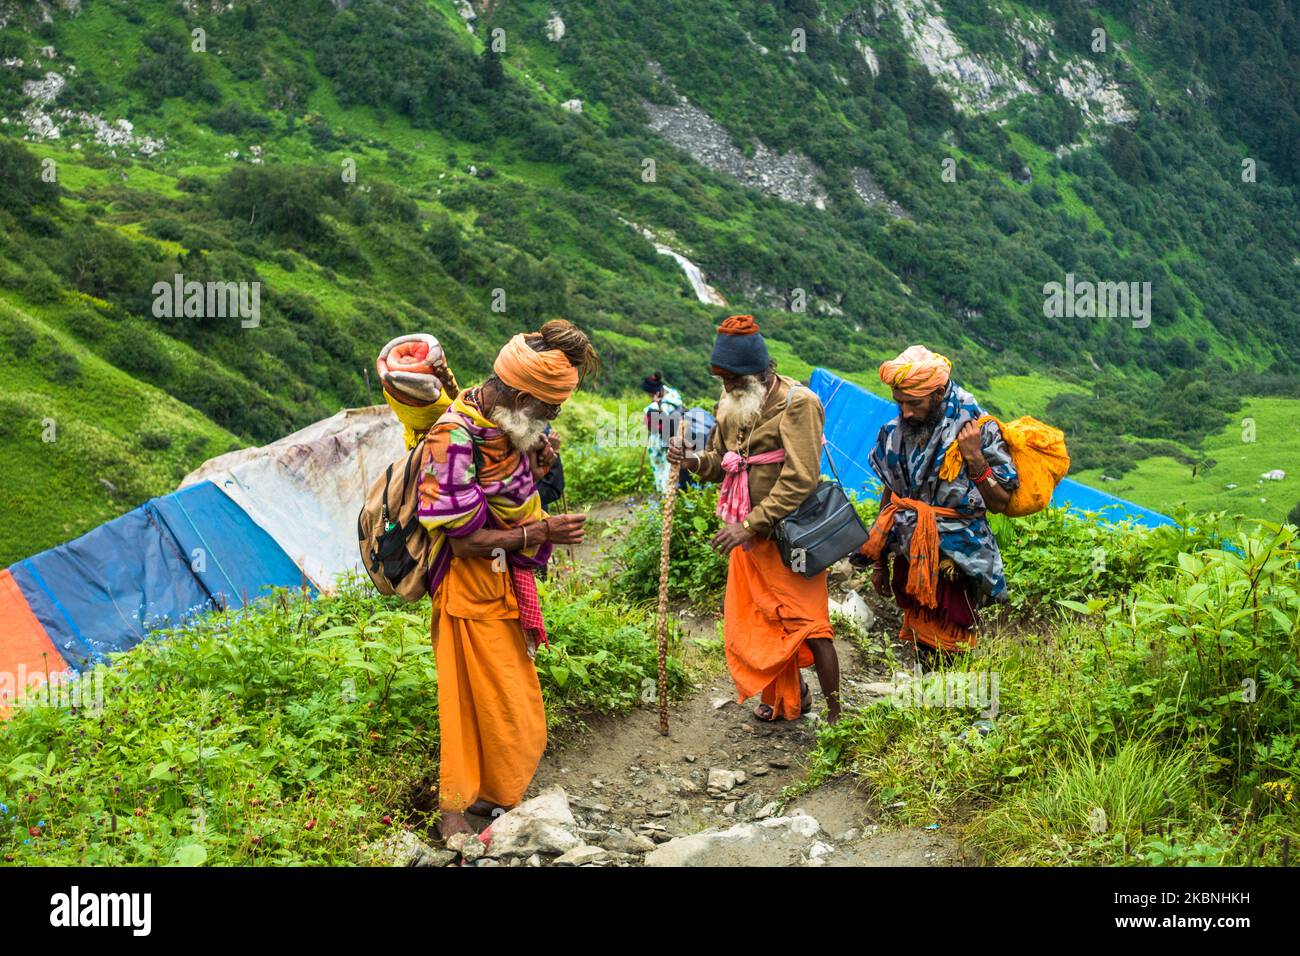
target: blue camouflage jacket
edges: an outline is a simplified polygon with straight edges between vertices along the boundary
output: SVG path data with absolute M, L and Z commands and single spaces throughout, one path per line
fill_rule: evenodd
M 935 506 L 955 509 L 969 518 L 937 518 L 941 552 L 976 582 L 980 597 L 999 602 L 1007 601 L 1007 589 L 1002 559 L 987 519 L 984 500 L 964 466 L 953 482 L 938 479 L 944 455 L 965 423 L 986 414 L 971 394 L 956 384 L 949 384 L 944 403 L 942 417 L 929 436 L 916 446 L 907 439 L 897 416 L 881 428 L 868 462 L 893 496 L 919 499 Z M 982 451 L 998 483 L 1011 492 L 1020 485 L 1017 472 L 997 422 L 987 422 L 982 427 Z M 891 553 L 907 557 L 917 517 L 914 511 L 899 509 L 887 546 Z

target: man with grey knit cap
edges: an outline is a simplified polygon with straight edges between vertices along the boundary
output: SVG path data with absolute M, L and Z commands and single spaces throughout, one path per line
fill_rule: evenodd
M 839 671 L 829 618 L 826 571 L 808 579 L 784 566 L 771 535 L 777 521 L 795 511 L 819 483 L 824 412 L 817 396 L 794 380 L 778 374 L 753 316 L 731 316 L 719 327 L 711 358 L 711 371 L 722 383 L 716 426 L 703 452 L 687 452 L 679 438 L 672 439 L 667 456 L 705 481 L 721 482 L 717 512 L 723 525 L 710 544 L 729 558 L 724 614 L 725 651 L 739 701 L 762 695 L 754 716 L 761 720 L 796 719 L 812 709 L 812 695 L 799 669 L 815 665 L 830 722 L 839 718 Z

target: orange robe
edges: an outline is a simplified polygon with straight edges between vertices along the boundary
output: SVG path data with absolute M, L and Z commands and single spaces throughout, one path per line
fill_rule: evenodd
M 540 685 L 534 662 L 528 657 L 518 607 L 508 573 L 496 571 L 490 558 L 452 557 L 447 575 L 441 584 L 432 617 L 432 632 L 437 664 L 440 735 L 440 773 L 439 806 L 444 811 L 461 811 L 479 799 L 507 807 L 519 803 L 528 788 L 547 743 L 546 722 Z
M 801 714 L 800 669 L 814 663 L 807 640 L 833 637 L 829 615 L 826 571 L 808 579 L 784 566 L 774 541 L 760 537 L 747 552 L 738 547 L 730 552 L 724 610 L 724 642 L 727 662 L 741 702 L 760 692 L 764 703 L 772 707 L 775 719 L 797 719 Z

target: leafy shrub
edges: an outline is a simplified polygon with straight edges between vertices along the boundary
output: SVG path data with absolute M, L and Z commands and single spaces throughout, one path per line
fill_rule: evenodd
M 992 514 L 988 515 L 1004 561 L 1011 609 L 1020 614 L 1052 609 L 1061 599 L 1077 599 L 1089 593 L 1124 593 L 1149 575 L 1157 566 L 1174 564 L 1178 553 L 1212 545 L 1215 539 L 1211 530 L 1194 530 L 1185 524 L 1149 530 L 1129 523 L 1107 524 L 1105 512 L 1078 517 L 1065 509 L 1050 508 L 1036 514 L 1014 519 Z M 1210 523 L 1216 522 L 1212 516 L 1204 516 Z
M 160 451 L 165 450 L 171 447 L 172 441 L 171 436 L 164 432 L 154 431 L 145 431 L 140 434 L 139 438 L 140 446 L 147 451 Z
M 274 125 L 269 118 L 238 103 L 229 103 L 207 114 L 203 119 L 206 124 L 219 132 L 230 134 L 237 134 L 250 131 L 261 134 L 271 133 Z
M 602 450 L 596 445 L 564 447 L 561 452 L 563 460 L 566 493 L 571 506 L 612 500 L 633 494 L 637 490 L 638 478 L 642 471 L 641 486 L 643 491 L 653 490 L 653 475 L 648 462 L 642 470 L 637 449 L 619 448 Z
M 1230 549 L 1205 547 L 1198 533 L 1170 529 L 1166 535 L 1133 536 L 1132 529 L 1101 529 L 1119 540 L 1107 552 L 1136 549 L 1139 557 L 1099 575 L 1086 601 L 1059 600 L 1074 613 L 1049 633 L 986 634 L 976 652 L 944 668 L 998 676 L 997 713 L 978 730 L 973 708 L 878 705 L 855 711 L 820 733 L 811 780 L 848 769 L 869 779 L 883 802 L 901 803 L 898 815 L 911 824 L 974 815 L 966 832 L 971 844 L 1001 863 L 1251 863 L 1280 861 L 1283 837 L 1300 838 L 1294 781 L 1300 772 L 1300 708 L 1295 691 L 1300 682 L 1300 554 L 1296 530 L 1262 523 L 1237 532 Z M 1049 579 L 1044 593 L 1060 593 L 1068 578 L 1042 540 L 1032 550 L 1005 549 L 1009 566 L 1018 562 L 1027 580 L 1041 566 Z M 1045 521 L 1068 539 L 1081 533 L 1049 514 Z M 1169 555 L 1183 532 L 1193 546 Z
M 359 846 L 386 836 L 385 814 L 400 820 L 409 792 L 437 774 L 436 677 L 426 602 L 414 607 L 374 595 L 368 581 L 343 580 L 336 594 L 312 598 L 282 591 L 243 612 L 213 613 L 186 628 L 156 634 L 102 669 L 103 711 L 39 703 L 17 708 L 0 735 L 0 858 L 18 864 L 348 864 Z M 589 711 L 624 712 L 635 704 L 658 665 L 649 616 L 561 586 L 547 586 L 544 601 L 553 647 L 538 654 L 539 675 L 551 719 L 561 724 Z M 686 686 L 680 659 L 672 659 L 669 674 L 675 691 Z
M 341 198 L 343 185 L 337 175 L 304 167 L 284 166 L 253 166 L 234 168 L 219 180 L 213 190 L 213 202 L 224 217 L 241 221 L 256 235 L 272 234 L 286 240 L 317 241 L 327 236 L 331 230 L 321 217 L 327 210 L 327 200 Z
M 8 137 L 0 137 L 0 209 L 21 214 L 26 213 L 36 206 L 54 205 L 59 201 L 59 187 L 56 183 L 43 180 L 40 160 L 18 141 Z
M 145 35 L 144 43 L 149 52 L 144 54 L 131 78 L 134 83 L 143 90 L 153 106 L 168 98 L 179 97 L 193 98 L 216 102 L 220 100 L 220 91 L 204 74 L 202 66 L 203 57 L 192 53 L 190 39 L 176 32 L 159 30 Z
M 710 539 L 720 528 L 715 512 L 718 493 L 714 485 L 677 493 L 670 551 L 668 591 L 671 599 L 690 599 L 694 604 L 715 600 L 726 585 L 727 558 L 720 555 L 709 546 Z M 635 517 L 632 528 L 615 554 L 616 577 L 615 591 L 631 600 L 652 600 L 657 598 L 660 572 L 660 545 L 662 529 L 661 504 L 655 499 L 643 506 Z
M 653 616 L 640 608 L 611 604 L 593 590 L 580 591 L 566 583 L 553 582 L 543 586 L 542 593 L 550 646 L 538 650 L 537 662 L 551 719 L 564 722 L 567 712 L 627 713 L 641 698 L 652 697 L 657 686 L 658 658 Z M 680 643 L 675 640 L 668 662 L 669 694 L 679 695 L 687 685 L 687 675 L 677 652 Z M 549 705 L 562 703 L 564 710 Z
M 1300 533 L 1293 527 L 1261 522 L 1258 528 L 1239 531 L 1232 547 L 1178 554 L 1176 567 L 1146 577 L 1129 599 L 1113 594 L 1066 606 L 1104 621 L 1106 635 L 1122 652 L 1134 694 L 1124 718 L 1146 732 L 1203 739 L 1209 765 L 1235 787 L 1259 785 L 1276 776 L 1300 778 L 1300 569 Z

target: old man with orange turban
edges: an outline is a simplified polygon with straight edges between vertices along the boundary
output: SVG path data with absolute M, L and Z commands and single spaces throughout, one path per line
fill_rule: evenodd
M 772 535 L 777 522 L 796 510 L 819 484 L 824 409 L 816 395 L 795 380 L 777 373 L 753 316 L 731 316 L 718 328 L 710 368 L 722 383 L 716 427 L 703 449 L 684 449 L 681 437 L 671 440 L 667 456 L 706 481 L 721 482 L 717 512 L 723 525 L 711 544 L 729 557 L 724 612 L 724 650 L 739 702 L 759 695 L 755 716 L 764 721 L 797 719 L 812 709 L 812 694 L 800 670 L 813 665 L 827 704 L 827 719 L 833 722 L 840 716 L 839 670 L 829 617 L 826 571 L 809 578 L 785 565 Z
M 976 643 L 977 607 L 987 601 L 1006 601 L 1007 588 L 1000 554 L 985 512 L 1002 513 L 1020 480 L 997 421 L 978 422 L 984 413 L 970 393 L 951 380 L 952 363 L 947 357 L 916 344 L 878 367 L 881 381 L 891 389 L 900 414 L 881 428 L 868 460 L 883 484 L 881 510 L 861 554 L 874 565 L 873 584 L 881 596 L 893 596 L 905 614 L 900 638 L 916 644 L 923 657 L 971 648 Z M 944 468 L 947 450 L 955 445 L 960 453 L 960 468 Z
M 535 333 L 516 335 L 499 351 L 490 377 L 477 387 L 460 392 L 426 435 L 419 515 L 433 542 L 429 589 L 433 601 L 432 632 L 437 661 L 440 738 L 439 803 L 443 836 L 472 831 L 465 813 L 490 816 L 519 802 L 531 781 L 546 744 L 546 717 L 532 654 L 547 639 L 534 574 L 545 567 L 553 545 L 579 543 L 583 538 L 584 514 L 546 515 L 536 485 L 556 455 L 546 429 L 584 377 L 598 370 L 599 361 L 586 335 L 566 320 L 552 320 Z

